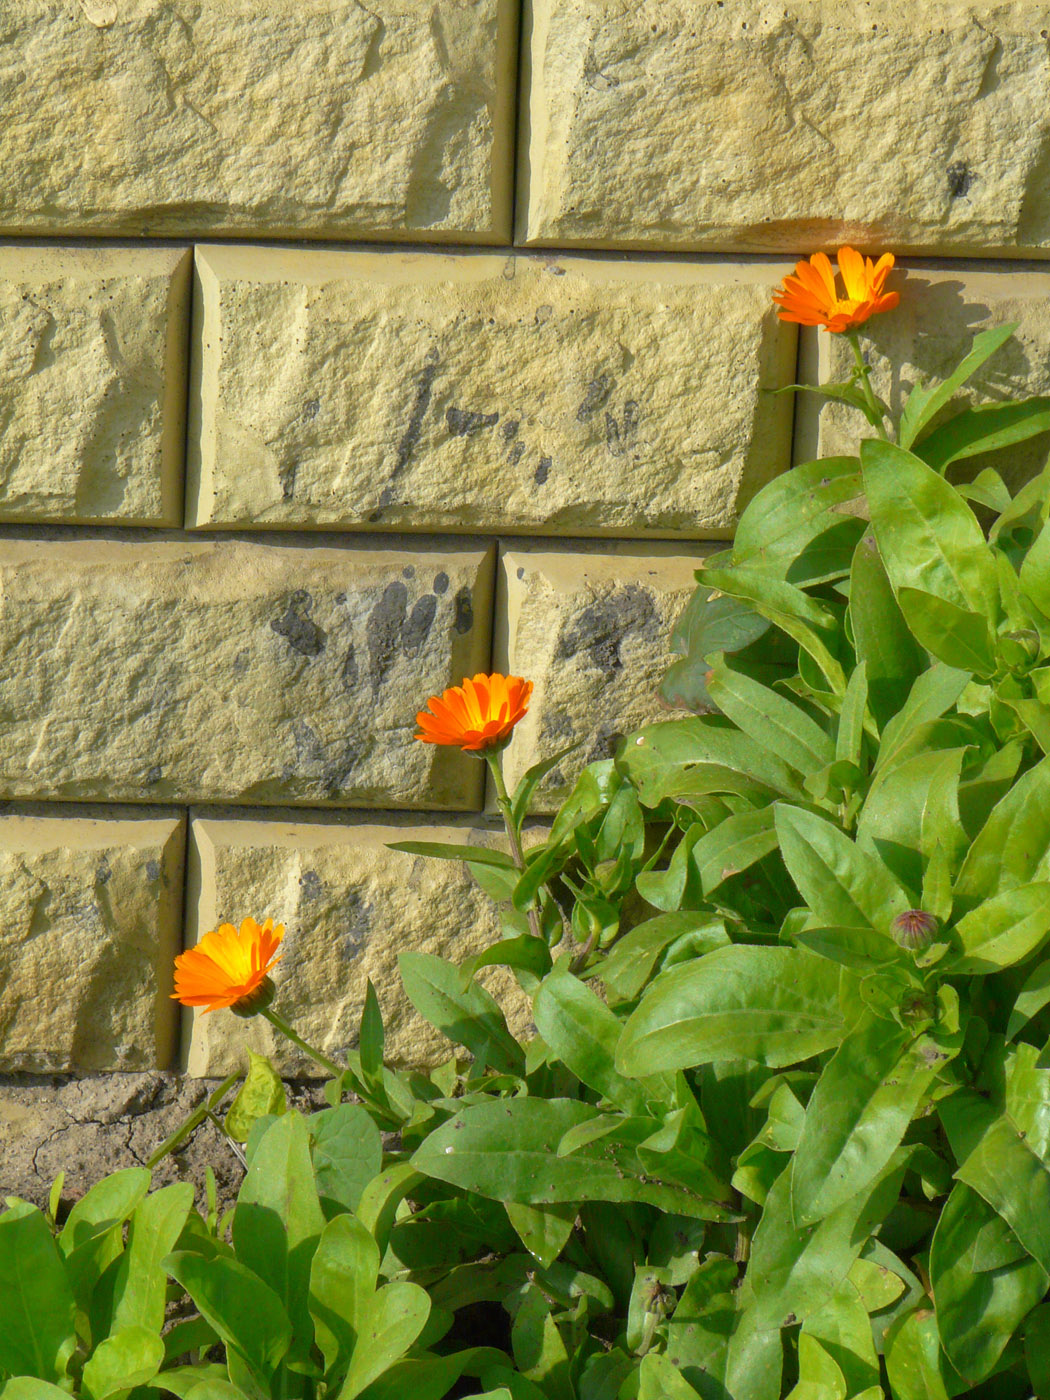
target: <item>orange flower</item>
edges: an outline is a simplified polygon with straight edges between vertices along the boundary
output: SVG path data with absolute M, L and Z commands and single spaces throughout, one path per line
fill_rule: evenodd
M 267 973 L 280 958 L 274 956 L 284 934 L 283 924 L 275 926 L 269 917 L 261 927 L 253 918 L 244 918 L 239 930 L 228 922 L 205 934 L 198 944 L 175 958 L 175 991 L 172 997 L 187 1006 L 203 1006 L 206 1012 L 227 1007 L 249 1015 L 266 1005 L 273 988 Z
M 466 751 L 479 753 L 502 745 L 509 737 L 515 726 L 526 713 L 534 684 L 521 678 L 494 673 L 490 675 L 480 674 L 464 680 L 462 685 L 447 689 L 440 697 L 432 695 L 427 702 L 430 713 L 425 710 L 418 713 L 416 719 L 422 731 L 414 737 L 423 742 L 457 746 Z
M 883 286 L 894 264 L 894 255 L 884 253 L 875 264 L 848 246 L 838 249 L 837 258 L 845 287 L 846 297 L 839 296 L 831 263 L 824 253 L 816 253 L 809 260 L 797 263 L 794 276 L 785 276 L 783 286 L 772 294 L 779 307 L 778 316 L 782 320 L 809 326 L 824 326 L 829 332 L 840 333 L 862 324 L 872 315 L 896 307 L 899 301 L 899 292 L 883 293 Z

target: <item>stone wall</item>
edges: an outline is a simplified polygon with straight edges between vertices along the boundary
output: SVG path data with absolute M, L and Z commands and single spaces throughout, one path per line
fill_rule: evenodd
M 168 996 L 172 954 L 221 919 L 271 915 L 288 927 L 281 1000 L 331 1052 L 351 1043 L 367 976 L 379 987 L 396 1060 L 424 1062 L 444 1052 L 397 994 L 396 953 L 407 946 L 462 957 L 494 933 L 492 912 L 463 871 L 385 850 L 404 836 L 493 841 L 479 761 L 414 743 L 414 713 L 431 693 L 492 666 L 534 678 L 536 699 L 507 758 L 511 777 L 552 747 L 579 740 L 579 762 L 610 753 L 623 730 L 653 718 L 670 628 L 708 541 L 729 539 L 742 504 L 791 461 L 844 450 L 855 427 L 842 408 L 774 391 L 841 373 L 841 345 L 776 320 L 768 295 L 797 256 L 844 242 L 905 255 L 900 310 L 871 326 L 876 386 L 892 403 L 918 375 L 940 372 L 979 326 L 1017 320 L 1020 336 L 967 391 L 983 401 L 1021 387 L 1046 393 L 1050 369 L 1050 4 L 820 0 L 147 0 L 7 0 L 0 28 L 0 803 L 0 1073 L 0 1118 L 32 1144 L 31 1101 L 53 1135 L 58 1077 L 118 1072 L 122 1104 L 135 1075 L 225 1073 L 263 1033 L 219 1016 L 177 1019 Z M 537 793 L 536 818 L 553 811 L 573 777 L 567 763 Z M 1036 462 L 1030 452 L 996 464 L 1017 478 Z M 289 1075 L 309 1068 L 281 1051 Z

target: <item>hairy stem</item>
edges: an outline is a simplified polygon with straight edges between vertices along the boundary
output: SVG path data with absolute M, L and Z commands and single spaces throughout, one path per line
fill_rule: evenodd
M 855 375 L 862 388 L 868 408 L 867 416 L 882 440 L 888 441 L 889 437 L 884 425 L 884 413 L 878 402 L 870 380 L 870 369 L 864 359 L 860 346 L 858 334 L 854 328 L 845 332 L 853 350 L 855 362 Z

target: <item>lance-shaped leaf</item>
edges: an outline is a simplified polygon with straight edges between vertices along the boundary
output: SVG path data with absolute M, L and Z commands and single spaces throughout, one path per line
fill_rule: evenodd
M 962 947 L 962 956 L 951 964 L 951 972 L 984 975 L 1021 962 L 1040 946 L 1050 929 L 1050 882 L 1033 882 L 991 896 L 962 917 L 956 925 L 956 932 Z
M 707 683 L 709 693 L 717 706 L 734 724 L 754 741 L 775 754 L 791 768 L 807 777 L 835 760 L 834 744 L 828 734 L 797 705 L 749 676 L 728 667 L 720 657 L 712 667 Z
M 525 1067 L 521 1047 L 508 1030 L 504 1016 L 497 1003 L 482 987 L 474 982 L 464 991 L 456 968 L 441 958 L 429 954 L 405 953 L 399 956 L 399 966 L 405 991 L 416 1010 L 455 1043 L 465 1045 L 474 1056 L 502 1072 L 520 1075 Z
M 82 1392 L 90 1400 L 107 1400 L 108 1396 L 125 1395 L 135 1387 L 148 1385 L 158 1373 L 164 1359 L 164 1345 L 158 1332 L 136 1324 L 122 1329 L 101 1342 L 83 1367 Z
M 796 948 L 731 945 L 665 971 L 656 979 L 624 1027 L 616 1061 L 624 1073 L 637 1077 L 666 1070 L 684 1069 L 719 1060 L 749 1059 L 774 1067 L 797 1063 L 838 1043 L 843 1027 L 839 996 L 841 972 L 834 964 Z
M 736 1267 L 730 1260 L 710 1256 L 690 1279 L 667 1326 L 667 1357 L 704 1396 L 721 1393 L 712 1387 L 721 1386 L 727 1395 L 746 1395 L 756 1400 L 779 1400 L 783 1358 L 780 1329 L 757 1326 L 753 1313 L 741 1304 Z
M 954 668 L 973 672 L 977 677 L 987 678 L 994 675 L 998 665 L 991 631 L 987 618 L 971 610 L 958 607 L 952 602 L 916 588 L 903 586 L 898 589 L 898 601 L 907 623 L 916 639 L 937 659 Z
M 113 1331 L 135 1325 L 160 1333 L 164 1322 L 167 1278 L 161 1262 L 174 1248 L 192 1208 L 194 1192 L 191 1182 L 182 1182 L 167 1186 L 147 1196 L 136 1208 L 131 1219 L 127 1246 L 118 1269 L 114 1290 Z
M 730 942 L 723 919 L 711 914 L 692 911 L 675 911 L 662 914 L 637 925 L 619 939 L 608 956 L 596 969 L 597 975 L 612 991 L 625 1000 L 636 998 L 649 978 L 661 954 L 681 937 L 688 935 L 694 940 L 700 955 Z
M 74 1301 L 51 1231 L 41 1211 L 25 1202 L 17 1201 L 0 1214 L 0 1296 L 3 1300 L 3 1318 L 0 1324 L 0 1369 L 10 1375 L 38 1377 L 41 1381 L 61 1381 L 76 1343 L 74 1328 Z
M 820 920 L 829 925 L 870 927 L 888 937 L 893 919 L 910 907 L 908 897 L 881 860 L 849 839 L 839 828 L 820 815 L 785 804 L 775 805 L 776 826 L 783 859 L 802 896 Z
M 932 468 L 942 474 L 952 462 L 1017 444 L 1050 429 L 1050 398 L 1034 397 L 1019 402 L 979 405 L 955 415 L 926 436 L 914 450 Z
M 699 1219 L 727 1219 L 732 1214 L 723 1204 L 706 1199 L 687 1187 L 660 1181 L 652 1169 L 647 1170 L 634 1148 L 603 1140 L 584 1146 L 566 1157 L 555 1156 L 551 1150 L 572 1129 L 601 1116 L 595 1108 L 574 1100 L 517 1098 L 473 1104 L 429 1135 L 412 1158 L 412 1167 L 424 1174 L 493 1199 L 539 1205 L 577 1201 L 640 1202 Z
M 943 1064 L 956 1053 L 924 1035 L 918 1037 L 886 1021 L 868 1014 L 849 1032 L 821 1075 L 809 1101 L 800 1141 L 793 1158 L 791 1181 L 791 1210 L 797 1225 L 811 1225 L 867 1187 L 889 1161 Z
M 1016 329 L 1016 323 L 1006 323 L 982 331 L 975 335 L 969 352 L 950 375 L 942 382 L 915 386 L 910 393 L 903 409 L 900 428 L 900 441 L 906 447 L 910 447 L 942 408 L 946 406 L 958 390 L 1011 336 Z
M 911 453 L 888 442 L 865 441 L 861 449 L 862 474 L 871 511 L 871 521 L 889 579 L 899 599 L 901 588 L 910 588 L 935 595 L 962 610 L 997 619 L 999 592 L 995 561 L 976 516 L 951 485 Z
M 977 1385 L 993 1372 L 1005 1348 L 1032 1308 L 1045 1296 L 1050 1277 L 1035 1260 L 1028 1258 L 989 1270 L 975 1271 L 976 1255 L 983 1232 L 997 1219 L 989 1204 L 962 1182 L 956 1184 L 940 1215 L 932 1243 L 929 1265 L 942 1345 L 954 1368 L 972 1385 Z
M 803 463 L 773 479 L 749 502 L 738 523 L 733 545 L 733 564 L 767 570 L 800 587 L 840 576 L 849 571 L 852 552 L 865 523 L 853 516 L 835 514 L 835 508 L 858 498 L 862 490 L 857 457 L 834 457 Z M 731 649 L 711 647 L 709 651 Z
M 617 763 L 637 789 L 640 800 L 647 806 L 656 806 L 667 797 L 678 798 L 701 792 L 748 792 L 759 786 L 790 797 L 802 792 L 796 775 L 778 758 L 761 750 L 741 732 L 695 718 L 651 725 L 628 736 Z
M 280 1298 L 251 1270 L 235 1260 L 221 1256 L 208 1258 L 185 1250 L 167 1256 L 166 1265 L 168 1271 L 190 1296 L 201 1314 L 225 1344 L 236 1352 L 264 1393 L 268 1393 L 273 1372 L 287 1352 L 292 1338 L 291 1326 Z
M 928 665 L 927 657 L 912 635 L 903 617 L 880 558 L 874 536 L 869 533 L 862 538 L 853 555 L 850 577 L 849 615 L 858 662 L 865 665 L 871 711 L 881 729 L 900 710 L 914 683 Z
M 898 1320 L 886 1335 L 885 1360 L 893 1396 L 898 1400 L 949 1400 L 949 1392 L 945 1383 L 945 1372 L 951 1369 L 943 1362 L 936 1316 L 930 1307 L 921 1307 Z
M 970 847 L 956 883 L 957 905 L 968 911 L 994 893 L 1030 883 L 1042 876 L 1050 875 L 1050 759 L 1044 759 L 1017 780 L 992 810 Z

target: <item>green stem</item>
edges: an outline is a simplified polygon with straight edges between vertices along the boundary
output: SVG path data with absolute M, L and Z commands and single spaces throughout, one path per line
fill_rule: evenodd
M 865 361 L 860 347 L 858 334 L 854 328 L 845 332 L 854 352 L 856 376 L 861 385 L 868 408 L 867 416 L 879 435 L 884 441 L 888 441 L 889 437 L 884 426 L 884 414 L 877 401 L 870 379 L 870 369 Z
M 512 805 L 502 771 L 502 749 L 490 749 L 485 752 L 485 757 L 492 775 L 498 803 L 503 817 L 513 860 L 518 870 L 522 872 L 525 868 L 524 855 L 519 833 L 514 820 Z M 533 907 L 526 911 L 531 934 L 536 937 L 543 938 L 538 911 Z
M 271 1008 L 267 1007 L 258 1012 L 273 1025 L 276 1030 L 307 1055 L 337 1078 L 341 1078 L 347 1067 L 341 1066 L 305 1041 L 286 1021 Z

